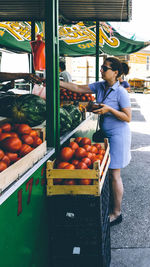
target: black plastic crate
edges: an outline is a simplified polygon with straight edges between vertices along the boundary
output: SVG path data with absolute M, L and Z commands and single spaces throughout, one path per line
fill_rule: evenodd
M 80 225 L 97 225 L 98 221 L 100 221 L 100 199 L 101 198 L 88 195 L 81 195 L 77 196 L 55 196 L 51 197 L 50 201 L 50 205 L 53 216 L 52 217 L 52 223 L 56 226 L 68 226 L 75 225 L 73 226 Z M 61 202 L 61 207 L 60 205 Z
M 55 232 L 52 233 L 51 236 L 53 255 L 56 255 L 57 252 L 57 256 L 63 256 L 72 255 L 74 251 L 74 249 L 79 248 L 76 250 L 79 250 L 81 255 L 91 255 L 95 254 L 98 255 L 102 253 L 102 249 L 101 244 L 102 244 L 101 235 L 99 227 L 92 228 L 90 227 L 75 228 L 73 227 L 69 227 L 65 228 L 55 228 Z
M 72 255 L 71 257 L 69 256 L 66 258 L 62 257 L 58 258 L 57 257 L 53 257 L 53 263 L 52 267 L 84 267 L 92 267 L 90 266 L 97 267 L 102 267 L 103 265 L 102 260 L 99 256 L 95 255 L 90 256 L 90 255 L 86 257 L 79 255 Z
M 50 204 L 50 210 L 52 215 L 51 222 L 50 231 L 51 247 L 51 251 L 54 263 L 53 266 L 78 267 L 90 266 L 99 267 L 109 267 L 111 258 L 110 237 L 109 209 L 109 184 L 108 175 L 106 175 L 101 194 L 100 196 L 82 195 L 69 195 L 53 196 L 49 198 Z M 73 255 L 74 248 L 80 251 L 79 255 Z M 96 258 L 95 263 L 94 260 L 89 260 Z

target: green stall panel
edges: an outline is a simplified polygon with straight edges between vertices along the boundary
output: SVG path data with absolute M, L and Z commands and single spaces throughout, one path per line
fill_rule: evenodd
M 0 237 L 0 253 L 1 267 L 46 267 L 51 266 L 50 259 L 50 244 L 49 237 L 48 233 L 50 225 L 50 212 L 48 209 L 48 199 L 46 196 L 46 181 L 45 174 L 46 164 L 44 164 L 15 191 L 0 207 Z

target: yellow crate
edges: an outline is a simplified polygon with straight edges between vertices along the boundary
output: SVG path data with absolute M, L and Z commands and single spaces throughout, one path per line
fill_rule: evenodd
M 80 169 L 71 170 L 63 169 L 54 169 L 54 165 L 55 161 L 47 161 L 46 178 L 47 176 L 47 196 L 58 195 L 62 195 L 66 194 L 73 195 L 100 195 L 107 171 L 108 171 L 108 167 L 110 162 L 109 147 L 108 139 L 105 139 L 105 143 L 101 143 L 102 148 L 105 148 L 106 150 L 101 166 L 99 160 L 95 162 L 94 163 L 93 169 L 88 170 Z M 54 179 L 92 179 L 93 183 L 90 185 L 55 185 L 54 183 Z

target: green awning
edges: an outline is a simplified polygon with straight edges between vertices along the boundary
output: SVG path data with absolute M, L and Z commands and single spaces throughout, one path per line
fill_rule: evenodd
M 96 23 L 92 22 L 80 22 L 74 25 L 59 25 L 59 32 L 60 40 L 59 44 L 60 50 L 60 56 L 74 56 L 95 55 L 96 47 Z M 126 38 L 122 36 L 111 27 L 108 23 L 100 22 L 99 43 L 99 53 L 109 54 L 115 56 L 121 56 L 126 55 L 137 52 L 139 50 L 149 45 L 150 44 L 140 41 L 136 41 Z
M 95 55 L 96 51 L 96 22 L 80 22 L 79 23 L 70 25 L 59 25 L 59 40 L 60 56 L 82 56 Z M 136 41 L 126 38 L 122 36 L 112 28 L 109 24 L 104 22 L 100 22 L 99 47 L 100 45 L 99 53 L 102 54 L 102 53 L 117 56 L 127 55 L 136 52 L 141 49 L 145 47 L 149 44 L 141 41 Z M 0 48 L 8 49 L 8 50 L 21 53 L 24 52 L 31 53 L 31 48 L 30 44 L 31 38 L 31 22 L 16 22 L 8 21 L 6 22 L 0 22 Z M 35 27 L 36 31 L 36 34 L 42 34 L 42 24 L 37 22 Z
M 0 22 L 0 48 L 6 49 L 14 52 L 25 53 L 31 53 L 31 48 L 30 44 L 31 38 L 31 22 L 23 22 L 11 21 L 7 21 L 5 22 Z M 36 34 L 42 34 L 42 27 L 41 23 L 36 23 L 35 28 Z

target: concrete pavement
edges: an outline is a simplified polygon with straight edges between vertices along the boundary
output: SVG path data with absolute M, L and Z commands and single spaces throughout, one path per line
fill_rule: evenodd
M 124 187 L 124 192 L 122 208 L 123 219 L 122 223 L 111 228 L 111 263 L 110 267 L 150 267 L 150 94 L 143 94 L 131 93 L 130 96 L 132 107 L 132 121 L 130 125 L 132 133 L 132 148 L 131 146 L 132 159 L 129 165 L 122 170 L 122 176 Z

